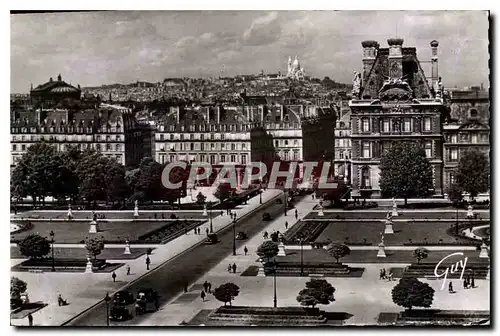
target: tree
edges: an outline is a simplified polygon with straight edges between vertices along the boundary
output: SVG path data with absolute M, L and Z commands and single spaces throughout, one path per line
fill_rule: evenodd
M 339 263 L 339 259 L 350 254 L 350 250 L 348 246 L 344 244 L 332 244 L 334 243 L 327 245 L 327 251 L 330 255 L 336 259 L 336 263 Z
M 230 306 L 235 297 L 239 295 L 239 287 L 233 283 L 226 283 L 221 285 L 214 290 L 214 295 L 216 299 L 224 303 L 225 307 L 227 302 Z
M 196 197 L 197 200 L 196 203 L 201 206 L 204 205 L 207 197 L 200 192 L 199 192 L 197 196 Z
M 420 264 L 421 260 L 426 259 L 428 256 L 429 251 L 427 249 L 420 247 L 413 251 L 413 257 L 417 259 L 417 263 Z
M 50 244 L 47 238 L 41 236 L 36 234 L 31 234 L 26 237 L 18 244 L 19 248 L 21 254 L 29 258 L 37 259 L 42 258 L 49 253 L 51 249 Z
M 427 284 L 421 282 L 415 278 L 411 277 L 400 279 L 399 283 L 392 289 L 392 298 L 394 303 L 410 310 L 414 307 L 422 307 L 426 308 L 430 307 L 433 301 L 434 293 L 434 289 Z
M 275 242 L 268 240 L 267 240 L 260 245 L 257 250 L 257 255 L 265 260 L 269 261 L 273 258 L 277 256 L 279 250 L 278 246 Z
M 488 159 L 485 154 L 477 150 L 469 150 L 464 153 L 464 155 L 460 158 L 456 172 L 455 181 L 459 187 L 469 193 L 472 198 L 476 197 L 480 193 L 485 192 L 489 190 L 489 184 L 490 168 Z
M 220 202 L 222 202 L 226 200 L 230 197 L 231 193 L 230 183 L 222 183 L 220 184 L 219 184 L 214 195 Z
M 91 255 L 95 260 L 100 253 L 101 255 L 101 253 L 104 248 L 104 243 L 103 239 L 93 238 L 86 237 L 88 238 L 85 241 L 85 246 L 87 250 L 89 255 Z
M 449 187 L 447 191 L 448 198 L 453 204 L 453 205 L 456 209 L 456 213 L 455 234 L 459 235 L 458 234 L 459 230 L 458 223 L 458 210 L 461 205 L 463 201 L 463 189 L 459 187 L 457 183 L 452 183 Z
M 423 149 L 415 144 L 409 143 L 397 143 L 388 150 L 383 152 L 381 156 L 380 172 L 380 187 L 384 197 L 404 197 L 406 207 L 408 197 L 425 197 L 431 194 L 433 187 L 433 178 L 432 167 Z
M 27 282 L 23 281 L 16 277 L 11 277 L 10 288 L 10 293 L 11 299 L 19 299 L 22 293 L 25 293 L 27 289 Z
M 115 160 L 108 160 L 105 166 L 104 179 L 106 187 L 106 201 L 114 202 L 117 201 L 123 202 L 129 195 L 130 190 L 125 177 L 125 170 L 124 166 L 119 163 Z
M 334 298 L 335 288 L 329 283 L 323 279 L 312 279 L 306 283 L 306 288 L 300 291 L 298 297 L 297 295 L 297 300 L 301 305 L 314 307 L 316 304 L 320 304 L 327 305 L 335 300 Z
M 86 200 L 89 207 L 91 202 L 95 202 L 101 200 L 105 200 L 107 192 L 105 178 L 106 167 L 109 160 L 100 153 L 92 151 L 86 151 L 82 153 L 82 157 L 77 168 L 77 174 L 81 183 L 79 192 L 80 196 Z

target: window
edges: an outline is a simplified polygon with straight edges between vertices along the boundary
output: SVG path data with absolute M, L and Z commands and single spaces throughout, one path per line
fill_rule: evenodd
M 450 154 L 450 161 L 457 161 L 458 159 L 458 149 L 451 149 Z
M 384 120 L 383 123 L 383 132 L 387 132 L 386 133 L 390 132 L 390 124 L 389 120 Z
M 476 142 L 477 144 L 477 134 L 472 134 L 471 137 L 471 142 L 475 144 Z
M 365 142 L 364 144 L 363 142 L 363 158 L 369 158 L 370 156 L 370 144 L 369 142 Z
M 236 162 L 236 156 L 235 155 L 231 155 L 230 158 L 230 162 Z
M 106 141 L 109 141 L 107 142 L 111 141 L 111 136 L 107 135 L 109 136 L 106 136 Z
M 340 159 L 344 159 L 344 152 L 343 151 L 339 151 L 339 157 Z
M 174 135 L 172 134 L 170 134 L 170 140 L 174 140 Z
M 96 139 L 99 143 L 101 140 L 101 139 L 100 135 L 97 135 Z
M 424 119 L 424 131 L 431 131 L 431 118 L 427 117 L 425 118 Z
M 210 140 L 214 140 L 214 134 L 212 134 L 214 133 L 210 134 Z
M 184 140 L 184 134 L 180 134 L 180 140 Z
M 13 146 L 12 144 L 12 149 L 13 151 L 17 151 L 17 146 L 15 143 Z
M 223 143 L 221 143 L 221 149 L 225 149 L 225 144 Z
M 220 158 L 220 162 L 225 162 L 225 155 L 221 155 Z
M 215 149 L 215 143 L 211 143 L 211 149 Z
M 190 143 L 190 150 L 193 151 L 194 149 L 194 143 Z
M 279 141 L 277 140 L 275 140 L 275 147 L 279 147 Z
M 294 161 L 298 161 L 299 159 L 299 151 L 294 151 L 293 154 L 293 159 Z
M 204 145 L 204 143 L 201 143 L 200 147 L 201 145 L 201 151 L 204 151 L 205 150 Z
M 111 150 L 111 145 L 110 144 L 106 144 L 106 150 L 109 150 L 107 151 Z
M 21 150 L 24 151 L 26 150 L 26 145 L 22 144 L 24 145 L 21 145 Z
M 205 162 L 205 155 L 204 154 L 200 154 L 200 160 L 201 162 Z
M 362 121 L 362 131 L 365 132 L 369 132 L 370 128 L 369 127 L 369 119 L 365 118 Z
M 242 155 L 241 158 L 241 162 L 244 166 L 247 162 L 247 158 L 246 155 Z
M 214 165 L 215 163 L 216 165 L 215 155 L 210 155 L 210 164 Z
M 236 150 L 236 144 L 232 143 L 231 146 L 231 150 L 234 150 L 232 151 Z
M 185 127 L 183 124 L 181 127 L 181 132 L 184 132 L 185 131 Z
M 340 147 L 344 147 L 344 139 L 339 139 L 339 145 Z
M 298 146 L 298 140 L 294 140 L 293 142 L 293 146 Z
M 245 150 L 246 148 L 246 144 L 244 143 L 242 143 L 242 149 Z
M 190 134 L 190 140 L 194 140 L 194 134 Z
M 289 161 L 290 159 L 289 151 L 284 151 L 284 159 L 285 161 Z
M 371 186 L 370 179 L 370 172 L 368 167 L 364 167 L 363 169 L 362 167 L 361 178 L 361 187 L 363 188 L 367 188 Z
M 174 162 L 175 160 L 175 155 L 170 155 L 170 162 Z
M 403 132 L 410 132 L 411 130 L 411 119 L 406 118 L 405 120 L 404 118 L 403 127 Z
M 164 134 L 160 134 L 160 141 L 163 141 L 164 139 Z
M 451 135 L 451 143 L 457 143 L 457 135 L 455 134 L 453 135 Z
M 204 134 L 200 134 L 200 140 L 204 140 Z
M 225 140 L 225 134 L 223 133 L 221 133 L 221 140 Z
M 285 146 L 288 146 L 288 140 L 283 141 L 285 142 Z
M 430 142 L 426 142 L 425 145 L 425 153 L 427 158 L 431 158 L 432 156 L 432 143 Z
M 116 146 L 116 151 L 120 151 L 121 149 L 121 148 L 120 144 L 116 144 L 115 148 Z

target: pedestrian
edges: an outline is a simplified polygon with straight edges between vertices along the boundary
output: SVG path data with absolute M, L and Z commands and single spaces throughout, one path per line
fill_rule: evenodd
M 247 255 L 248 251 L 247 247 L 245 245 L 244 250 L 245 257 Z
M 286 231 L 288 227 L 288 223 L 286 220 L 285 225 L 285 229 Z
M 386 271 L 384 267 L 382 270 L 382 278 L 385 279 L 386 277 Z
M 196 236 L 197 232 L 197 229 L 195 227 L 194 229 L 194 233 Z
M 205 231 L 207 236 L 208 236 L 209 232 L 209 230 L 207 227 Z
M 188 284 L 186 280 L 184 280 L 184 293 L 187 293 L 188 291 Z
M 313 192 L 312 196 L 312 200 L 316 199 L 315 198 L 315 193 Z
M 449 285 L 449 293 L 453 293 L 454 292 L 452 283 L 450 280 Z
M 113 282 L 116 282 L 116 274 L 113 270 L 112 276 Z
M 58 306 L 62 306 L 63 305 L 63 301 L 64 301 L 62 298 L 61 294 L 59 294 L 57 299 L 58 301 Z
M 205 300 L 205 296 L 206 297 L 205 291 L 202 290 L 201 293 L 202 302 L 206 301 Z
M 232 267 L 232 266 L 230 263 L 228 266 L 228 272 L 231 273 Z
M 296 208 L 295 213 L 295 217 L 297 221 L 298 218 L 298 211 Z
M 162 213 L 161 216 L 162 219 L 166 219 L 164 217 L 164 213 Z
M 151 264 L 150 260 L 149 255 L 146 259 L 146 262 L 147 270 L 151 269 L 149 268 L 150 266 L 150 262 Z
M 384 270 L 380 269 L 379 276 L 379 280 L 382 280 L 383 278 L 383 271 Z
M 470 285 L 471 283 L 471 288 L 475 288 L 475 280 L 473 275 L 471 278 L 471 282 Z
M 463 281 L 463 285 L 464 289 L 467 289 L 468 287 L 467 279 L 464 279 Z
M 264 233 L 264 239 L 268 239 L 268 233 L 266 230 Z
M 388 277 L 388 281 L 393 281 L 393 273 L 389 272 Z
M 208 282 L 205 280 L 204 284 L 203 282 L 203 287 L 205 292 L 208 292 Z
M 212 286 L 210 282 L 209 281 L 207 285 L 208 289 L 208 293 L 212 293 L 211 288 Z
M 224 213 L 221 209 L 220 214 L 222 217 L 224 214 Z
M 127 274 L 125 275 L 130 275 L 130 269 L 131 271 L 130 265 L 127 265 L 127 269 L 126 267 L 127 271 Z
M 155 212 L 154 217 L 155 221 L 157 218 L 157 214 Z
M 235 263 L 233 263 L 232 267 L 233 273 L 237 273 L 236 272 L 237 267 Z
M 29 326 L 33 326 L 33 318 L 31 312 L 30 314 L 29 312 L 28 317 Z

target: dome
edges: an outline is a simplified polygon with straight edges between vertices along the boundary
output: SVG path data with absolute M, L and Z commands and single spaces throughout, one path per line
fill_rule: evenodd
M 54 88 L 49 92 L 56 93 L 65 93 L 74 92 L 78 92 L 78 89 L 75 88 L 70 86 L 62 86 Z

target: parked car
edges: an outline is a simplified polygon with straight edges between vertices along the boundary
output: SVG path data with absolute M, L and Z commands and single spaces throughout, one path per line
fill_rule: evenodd
M 263 212 L 262 219 L 264 221 L 270 221 L 271 219 L 271 215 L 269 213 L 265 212 L 264 214 Z
M 205 244 L 209 245 L 214 244 L 216 244 L 218 241 L 217 235 L 213 233 L 214 234 L 209 234 L 205 241 Z
M 113 298 L 113 303 L 116 305 L 126 305 L 131 304 L 135 302 L 135 299 L 132 293 L 127 291 L 120 291 L 116 293 Z
M 153 312 L 159 310 L 159 298 L 158 293 L 154 290 L 150 288 L 145 288 L 138 291 L 137 295 L 136 304 L 136 314 L 140 315 L 147 312 Z
M 110 312 L 109 319 L 113 321 L 125 321 L 130 319 L 133 317 L 129 310 L 126 307 L 122 306 L 115 306 L 111 308 Z
M 238 232 L 236 236 L 236 239 L 239 240 L 243 240 L 247 239 L 247 237 L 246 233 L 242 232 Z

